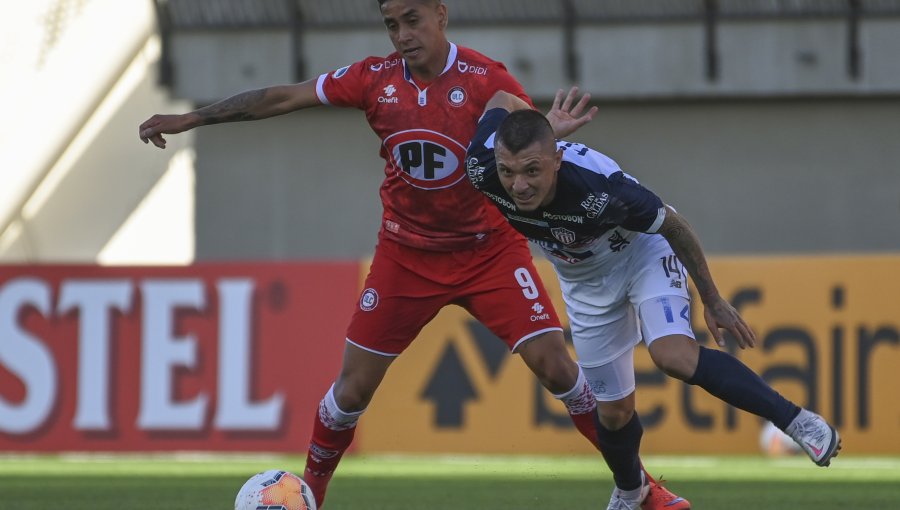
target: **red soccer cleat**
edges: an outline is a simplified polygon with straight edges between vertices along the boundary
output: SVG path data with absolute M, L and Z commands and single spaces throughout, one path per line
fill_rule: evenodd
M 658 481 L 653 478 L 645 470 L 645 474 L 650 486 L 650 491 L 646 498 L 641 505 L 641 510 L 690 510 L 691 506 L 689 501 L 671 492 L 663 485 L 664 481 L 662 478 Z

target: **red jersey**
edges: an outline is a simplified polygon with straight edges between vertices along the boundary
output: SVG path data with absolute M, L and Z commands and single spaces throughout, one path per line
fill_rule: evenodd
M 465 160 L 466 150 L 487 102 L 499 89 L 514 94 L 531 103 L 520 84 L 508 73 L 504 65 L 477 52 L 451 43 L 446 65 L 442 73 L 429 84 L 421 86 L 414 81 L 399 54 L 395 52 L 386 57 L 372 57 L 320 76 L 317 82 L 317 93 L 321 103 L 363 109 L 370 126 L 383 142 L 379 153 L 385 161 L 385 177 L 380 194 L 383 206 L 383 220 L 378 237 L 391 239 L 408 246 L 435 251 L 450 251 L 469 248 L 494 230 L 510 226 L 493 205 L 467 181 Z

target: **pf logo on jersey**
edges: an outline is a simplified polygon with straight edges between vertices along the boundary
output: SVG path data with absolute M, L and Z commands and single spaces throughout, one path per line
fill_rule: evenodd
M 466 176 L 463 166 L 465 159 L 465 147 L 458 142 L 440 133 L 427 130 L 416 129 L 396 133 L 384 139 L 384 145 L 387 150 L 392 166 L 399 176 L 412 186 L 422 189 L 442 189 L 454 185 Z

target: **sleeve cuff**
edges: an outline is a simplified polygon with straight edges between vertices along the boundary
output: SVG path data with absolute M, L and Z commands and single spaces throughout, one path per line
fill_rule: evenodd
M 659 208 L 657 218 L 646 231 L 646 233 L 654 234 L 658 232 L 664 221 L 666 216 L 666 209 L 665 205 Z

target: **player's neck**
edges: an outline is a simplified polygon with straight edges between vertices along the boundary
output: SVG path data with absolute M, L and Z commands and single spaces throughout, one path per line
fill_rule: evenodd
M 450 51 L 450 43 L 446 39 L 442 49 L 437 56 L 422 66 L 411 66 L 407 63 L 408 69 L 412 77 L 420 87 L 426 86 L 436 79 L 442 73 L 446 66 Z

